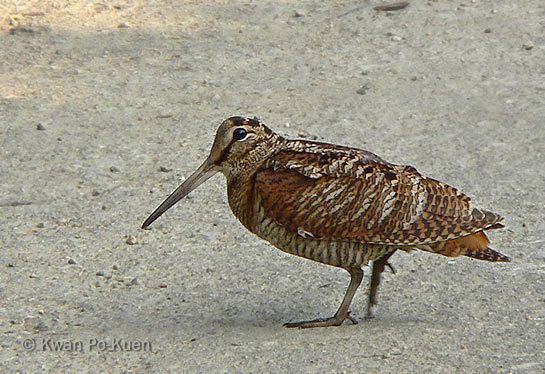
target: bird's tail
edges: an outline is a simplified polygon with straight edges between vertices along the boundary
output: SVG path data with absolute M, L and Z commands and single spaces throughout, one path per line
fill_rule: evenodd
M 511 260 L 510 258 L 488 247 L 483 250 L 473 251 L 467 251 L 464 255 L 476 259 L 483 260 L 493 262 L 510 262 Z
M 510 258 L 488 247 L 489 243 L 490 243 L 485 233 L 481 231 L 470 235 L 455 239 L 426 246 L 426 248 L 420 248 L 422 249 L 450 257 L 465 256 L 481 260 L 496 262 L 510 262 Z

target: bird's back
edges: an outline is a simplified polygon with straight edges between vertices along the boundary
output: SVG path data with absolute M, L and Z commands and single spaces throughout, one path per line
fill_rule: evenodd
M 296 140 L 286 140 L 281 148 L 264 162 L 255 173 L 251 174 L 243 187 L 229 188 L 230 200 L 238 198 L 240 207 L 232 207 L 235 214 L 252 231 L 281 249 L 305 257 L 316 257 L 307 246 L 319 249 L 321 262 L 337 262 L 335 253 L 327 254 L 327 248 L 335 247 L 339 257 L 358 257 L 356 252 L 362 252 L 360 264 L 378 257 L 390 250 L 416 248 L 449 256 L 465 255 L 491 261 L 507 261 L 506 257 L 490 249 L 484 230 L 500 227 L 502 216 L 475 208 L 469 197 L 452 187 L 418 173 L 413 167 L 390 164 L 374 154 L 363 150 L 329 144 Z M 306 249 L 297 250 L 300 245 Z

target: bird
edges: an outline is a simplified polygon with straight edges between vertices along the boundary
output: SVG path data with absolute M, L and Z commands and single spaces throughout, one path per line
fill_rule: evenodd
M 353 298 L 363 279 L 362 267 L 370 265 L 372 269 L 365 318 L 373 318 L 382 274 L 387 266 L 393 271 L 389 259 L 397 251 L 425 251 L 449 257 L 465 256 L 475 259 L 493 262 L 510 262 L 509 258 L 489 247 L 489 240 L 484 231 L 503 228 L 501 215 L 475 207 L 470 198 L 455 188 L 419 173 L 414 167 L 389 163 L 374 153 L 360 149 L 321 142 L 286 138 L 274 132 L 257 118 L 234 116 L 223 121 L 218 128 L 209 155 L 199 168 L 162 202 L 144 222 L 141 228 L 146 229 L 161 215 L 196 188 L 218 172 L 226 177 L 228 203 L 234 215 L 246 229 L 285 253 L 344 269 L 350 274 L 350 282 L 340 306 L 332 317 L 285 323 L 287 328 L 305 328 L 339 326 L 345 321 L 357 322 L 349 310 Z

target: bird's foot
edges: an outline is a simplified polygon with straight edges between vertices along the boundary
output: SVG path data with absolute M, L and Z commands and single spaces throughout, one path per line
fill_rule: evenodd
M 342 315 L 336 315 L 332 317 L 328 318 L 319 318 L 314 320 L 285 323 L 283 326 L 289 328 L 307 328 L 322 327 L 339 326 L 346 320 L 350 320 L 354 324 L 358 324 L 358 321 L 347 312 L 344 316 Z

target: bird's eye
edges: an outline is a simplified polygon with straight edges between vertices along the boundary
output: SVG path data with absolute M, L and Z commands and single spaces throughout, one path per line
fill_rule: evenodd
M 247 135 L 247 131 L 243 128 L 238 128 L 234 130 L 233 135 L 233 139 L 236 140 L 243 140 Z

